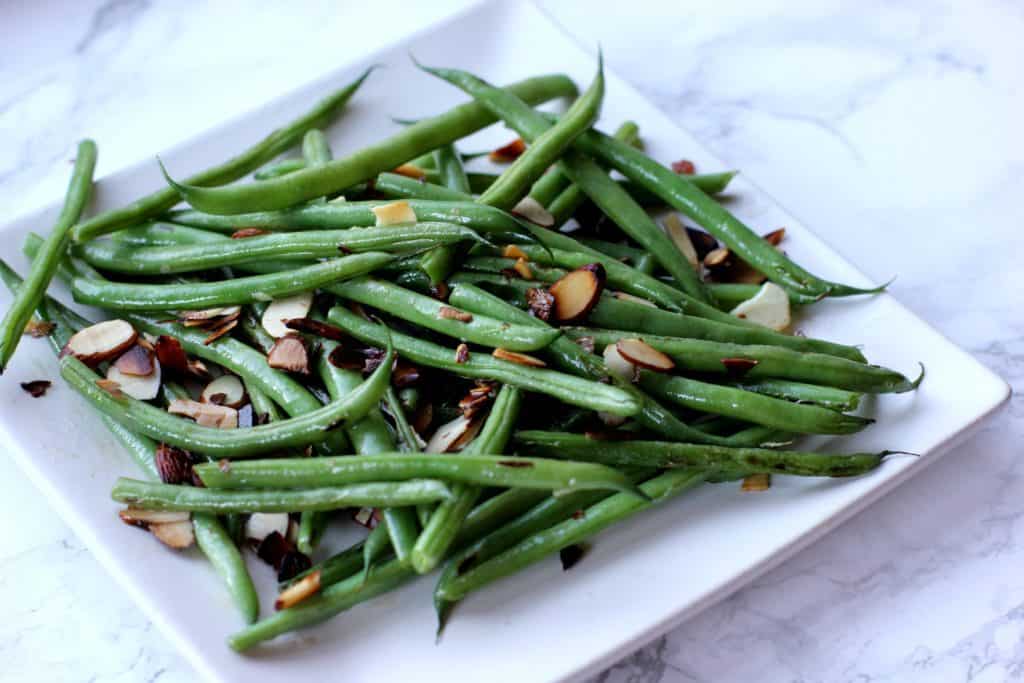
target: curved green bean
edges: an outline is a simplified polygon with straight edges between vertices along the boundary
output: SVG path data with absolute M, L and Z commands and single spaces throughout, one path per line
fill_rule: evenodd
M 254 180 L 266 180 L 278 177 L 306 168 L 307 165 L 304 159 L 294 158 L 296 159 L 286 159 L 264 167 L 253 174 Z

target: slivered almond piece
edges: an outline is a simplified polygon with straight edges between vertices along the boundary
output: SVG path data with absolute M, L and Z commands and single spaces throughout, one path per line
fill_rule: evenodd
M 479 431 L 482 420 L 475 417 L 469 417 L 461 414 L 451 421 L 437 428 L 437 429 L 428 441 L 424 451 L 428 453 L 444 453 L 458 450 L 472 439 Z
M 732 315 L 761 325 L 777 331 L 783 331 L 790 325 L 791 319 L 789 297 L 782 288 L 771 282 L 765 282 L 755 296 L 741 303 L 731 311 Z
M 518 258 L 515 262 L 513 269 L 524 279 L 531 280 L 535 277 L 525 258 Z
M 598 302 L 604 287 L 606 276 L 604 268 L 600 263 L 594 263 L 579 268 L 568 273 L 550 286 L 548 290 L 555 300 L 554 312 L 556 321 L 564 323 L 576 322 L 584 319 Z
M 217 307 L 206 309 L 179 312 L 178 321 L 187 326 L 198 326 L 203 325 L 216 318 L 229 318 L 236 317 L 240 314 L 241 310 L 239 306 L 229 306 L 225 307 Z
M 426 179 L 427 175 L 425 170 L 411 163 L 407 163 L 399 166 L 393 170 L 394 173 L 418 180 Z
M 180 343 L 176 338 L 165 335 L 161 335 L 156 339 L 155 346 L 156 356 L 162 367 L 166 368 L 170 373 L 189 373 L 189 360 Z
M 290 335 L 281 337 L 274 343 L 267 355 L 268 365 L 273 368 L 303 374 L 309 374 L 309 357 L 305 344 L 302 339 L 297 336 Z
M 407 201 L 403 200 L 397 201 L 375 207 L 371 209 L 376 217 L 376 226 L 385 226 L 417 222 L 417 216 Z
M 771 478 L 769 473 L 755 473 L 744 478 L 741 485 L 741 490 L 747 492 L 758 492 L 770 489 Z
M 125 374 L 116 364 L 109 365 L 106 375 L 106 379 L 117 384 L 121 392 L 136 399 L 145 401 L 154 399 L 158 395 L 161 384 L 161 369 L 159 364 L 155 359 L 150 375 L 142 376 Z
M 517 246 L 513 244 L 509 244 L 504 247 L 501 255 L 506 258 L 511 258 L 529 260 L 527 255 Z
M 632 381 L 636 373 L 636 366 L 621 355 L 617 348 L 617 344 L 610 344 L 605 347 L 602 355 L 607 369 L 610 374 L 624 381 Z
M 527 196 L 522 199 L 511 209 L 511 213 L 542 227 L 552 227 L 555 221 L 553 215 L 542 205 L 536 200 L 531 197 Z
M 208 384 L 201 393 L 200 402 L 222 405 L 237 409 L 245 403 L 246 396 L 244 387 L 240 379 L 233 375 L 222 375 Z
M 617 341 L 615 346 L 620 355 L 626 360 L 633 364 L 644 368 L 661 372 L 667 372 L 674 368 L 675 364 L 671 358 L 662 352 L 652 347 L 641 339 L 637 338 L 628 338 Z
M 677 248 L 694 268 L 698 269 L 700 265 L 700 261 L 695 247 L 688 232 L 676 213 L 671 213 L 666 216 L 663 222 L 664 229 Z
M 467 323 L 473 320 L 472 314 L 449 306 L 443 306 L 439 308 L 438 317 L 442 319 L 451 319 Z
M 280 593 L 275 602 L 275 610 L 279 611 L 291 607 L 316 594 L 320 591 L 321 585 L 321 571 L 318 569 L 313 571 L 291 585 Z
M 165 443 L 159 443 L 154 455 L 154 463 L 162 481 L 167 484 L 179 484 L 192 483 L 194 475 L 192 458 L 188 452 Z
M 119 319 L 98 322 L 83 329 L 71 336 L 61 352 L 60 356 L 72 355 L 79 360 L 88 365 L 93 366 L 120 355 L 134 344 L 137 338 L 137 333 L 130 323 Z
M 32 317 L 26 325 L 23 333 L 34 338 L 40 338 L 45 337 L 52 333 L 56 327 L 54 323 L 40 320 Z
M 502 348 L 495 348 L 491 355 L 496 358 L 532 367 L 546 367 L 546 363 L 541 359 L 521 353 L 507 350 Z
M 268 334 L 275 338 L 279 338 L 288 334 L 290 330 L 286 325 L 287 320 L 306 318 L 312 306 L 313 298 L 313 292 L 301 292 L 287 297 L 275 299 L 267 306 L 261 318 L 261 325 Z
M 785 236 L 786 229 L 783 227 L 770 232 L 763 235 L 763 239 L 768 242 L 773 246 L 777 246 L 781 243 Z
M 518 138 L 505 145 L 490 152 L 488 156 L 489 160 L 496 163 L 511 163 L 524 153 L 526 149 L 526 145 L 522 138 Z
M 704 258 L 703 262 L 705 267 L 710 269 L 724 266 L 731 255 L 730 250 L 726 247 L 719 247 L 709 252 Z
M 612 296 L 619 300 L 628 301 L 654 308 L 658 308 L 656 304 L 646 299 L 624 292 L 618 292 L 612 292 Z
M 465 363 L 469 357 L 469 346 L 465 343 L 460 343 L 457 347 L 455 353 L 455 362 L 459 364 Z
M 150 375 L 154 372 L 154 354 L 137 343 L 122 354 L 117 359 L 113 364 L 122 375 L 127 375 L 140 377 L 144 377 Z
M 231 234 L 230 239 L 241 239 L 268 234 L 270 234 L 268 231 L 254 227 L 249 227 L 240 229 Z
M 253 513 L 247 518 L 244 528 L 245 538 L 257 541 L 262 541 L 272 533 L 277 532 L 283 537 L 287 535 L 289 523 L 289 515 L 285 513 Z
M 198 425 L 222 429 L 233 429 L 238 427 L 238 412 L 233 408 L 195 401 L 188 399 L 175 399 L 166 407 L 169 413 L 193 418 Z
M 150 524 L 156 524 L 180 522 L 190 520 L 190 512 L 180 511 L 150 510 L 131 506 L 128 507 L 119 511 L 119 516 L 121 520 L 128 524 L 145 528 Z
M 125 395 L 121 390 L 120 384 L 116 381 L 108 379 L 95 380 L 96 385 L 116 399 L 123 399 Z
M 165 545 L 174 549 L 184 549 L 189 547 L 195 543 L 195 538 L 192 523 L 191 521 L 178 521 L 180 522 L 160 523 L 150 523 L 149 529 L 152 534 Z
M 210 345 L 215 341 L 226 335 L 238 325 L 238 319 L 228 319 L 227 321 L 213 328 L 209 328 L 211 332 L 203 341 L 203 345 Z

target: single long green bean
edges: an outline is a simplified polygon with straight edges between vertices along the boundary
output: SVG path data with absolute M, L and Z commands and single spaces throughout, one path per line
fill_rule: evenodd
M 530 196 L 543 206 L 550 208 L 554 201 L 571 189 L 579 195 L 580 202 L 586 198 L 579 189 L 573 185 L 567 176 L 558 168 L 554 166 L 531 187 Z M 626 121 L 620 125 L 615 134 L 616 138 L 634 145 L 639 139 L 639 127 L 634 121 Z M 556 215 L 556 225 L 561 225 Z
M 468 194 L 472 191 L 461 158 L 453 144 L 443 145 L 436 149 L 431 157 L 435 162 L 439 172 L 439 180 L 444 186 Z M 441 246 L 430 251 L 423 255 L 420 262 L 420 268 L 430 278 L 431 284 L 435 285 L 445 280 L 451 272 L 455 255 L 453 247 Z
M 362 73 L 355 81 L 318 102 L 314 107 L 285 126 L 274 131 L 262 140 L 231 159 L 188 178 L 187 182 L 192 185 L 203 186 L 221 185 L 236 180 L 295 145 L 309 129 L 325 127 L 332 122 L 370 74 L 374 66 Z M 82 242 L 119 229 L 154 217 L 173 207 L 181 199 L 173 187 L 165 187 L 122 208 L 105 212 L 77 226 L 73 234 L 75 241 Z
M 767 378 L 759 380 L 746 380 L 734 381 L 729 384 L 742 389 L 801 403 L 809 403 L 840 411 L 853 411 L 859 407 L 862 394 L 854 391 L 781 379 Z
M 26 284 L 19 289 L 0 324 L 0 375 L 4 371 L 13 355 L 24 332 L 25 327 L 45 293 L 70 240 L 70 230 L 78 220 L 91 194 L 93 175 L 97 154 L 95 142 L 87 139 L 79 143 L 74 166 L 63 206 L 56 222 L 41 248 L 39 257 L 34 261 L 26 279 Z
M 266 180 L 278 177 L 306 168 L 307 164 L 304 159 L 296 158 L 292 159 L 287 159 L 265 166 L 253 174 L 254 180 Z

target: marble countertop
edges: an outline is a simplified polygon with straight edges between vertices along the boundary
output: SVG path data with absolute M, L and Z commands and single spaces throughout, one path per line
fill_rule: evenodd
M 707 681 L 1003 681 L 1024 676 L 1024 546 L 1016 543 L 1024 528 L 1024 309 L 1024 209 L 1024 137 L 1019 128 L 1024 116 L 1024 9 L 1014 1 L 819 3 L 635 2 L 624 15 L 597 15 L 592 3 L 548 1 L 541 6 L 579 40 L 602 44 L 608 65 L 816 230 L 823 238 L 879 282 L 897 273 L 891 293 L 1011 383 L 1018 393 L 1004 411 L 969 442 L 825 538 L 740 591 L 599 675 L 601 683 Z M 313 78 L 348 58 L 343 29 L 384 15 L 365 2 L 161 2 L 153 0 L 5 3 L 0 13 L 0 201 L 9 217 L 47 203 L 63 191 L 75 141 L 86 133 L 101 142 L 99 174 L 110 173 Z M 0 550 L 0 681 L 190 682 L 195 675 L 126 596 L 109 591 L 109 578 L 10 460 L 0 456 L 0 512 L 6 539 Z M 387 19 L 393 36 L 414 30 L 466 3 L 462 0 L 410 4 Z

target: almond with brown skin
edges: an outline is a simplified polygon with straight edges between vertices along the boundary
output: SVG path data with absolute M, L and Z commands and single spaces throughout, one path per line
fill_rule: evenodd
M 226 335 L 238 325 L 238 319 L 231 319 L 221 325 L 211 328 L 211 334 L 203 340 L 203 345 L 210 345 L 215 341 Z
M 310 318 L 304 317 L 285 320 L 284 325 L 288 329 L 335 341 L 344 341 L 349 339 L 348 335 L 339 327 Z
M 701 230 L 687 227 L 686 231 L 696 251 L 698 259 L 702 261 L 708 253 L 720 247 L 717 240 L 710 234 Z
M 111 379 L 100 379 L 95 381 L 96 385 L 116 399 L 123 399 L 125 395 L 121 390 L 120 384 L 116 381 Z
M 741 490 L 745 492 L 760 492 L 770 489 L 771 479 L 769 473 L 755 473 L 744 478 L 741 485 Z
M 730 376 L 735 377 L 742 377 L 758 364 L 758 360 L 745 358 L 722 358 L 721 362 Z
M 261 317 L 261 325 L 268 334 L 275 338 L 279 338 L 289 334 L 289 329 L 286 325 L 287 321 L 306 317 L 311 309 L 313 301 L 313 292 L 301 292 L 296 294 L 272 300 Z
M 185 399 L 175 399 L 166 407 L 169 413 L 193 418 L 198 425 L 222 429 L 233 429 L 238 427 L 238 414 L 236 410 L 226 406 L 222 406 Z
M 785 236 L 786 228 L 780 228 L 763 235 L 763 239 L 773 246 L 777 246 L 781 243 Z
M 83 329 L 71 336 L 61 352 L 60 356 L 72 355 L 87 365 L 93 366 L 116 357 L 134 345 L 138 335 L 130 323 L 119 319 L 114 319 L 97 323 Z
M 120 355 L 114 363 L 114 365 L 122 375 L 127 375 L 139 377 L 143 377 L 151 375 L 155 369 L 154 364 L 154 354 L 139 344 L 136 344 Z
M 632 364 L 643 368 L 660 372 L 667 372 L 675 368 L 675 363 L 671 358 L 662 352 L 652 347 L 641 339 L 635 338 L 626 338 L 616 342 L 616 349 L 622 357 Z
M 546 363 L 541 359 L 521 353 L 507 350 L 502 348 L 496 348 L 492 353 L 492 357 L 502 360 L 508 361 L 527 366 L 541 368 L 546 367 Z
M 236 318 L 240 315 L 241 309 L 239 306 L 229 306 L 180 312 L 176 320 L 187 327 L 204 326 L 216 326 L 223 323 L 227 320 Z
M 152 522 L 149 526 L 149 529 L 152 534 L 165 545 L 173 549 L 179 550 L 187 548 L 191 546 L 195 543 L 195 537 L 191 520 L 157 524 Z
M 154 463 L 162 481 L 167 484 L 180 484 L 191 483 L 193 479 L 193 465 L 191 456 L 188 452 L 164 443 L 158 445 L 154 457 Z
M 459 364 L 465 363 L 469 357 L 469 346 L 465 343 L 460 343 L 457 347 L 455 351 L 455 362 Z
M 201 393 L 200 398 L 201 402 L 227 406 L 233 408 L 239 408 L 245 403 L 246 394 L 243 382 L 235 375 L 222 375 L 208 384 Z M 218 396 L 218 400 L 213 399 Z
M 281 592 L 275 602 L 275 610 L 279 611 L 291 607 L 316 594 L 320 591 L 321 584 L 320 580 L 321 576 L 320 570 L 318 569 L 300 579 Z
M 278 338 L 267 355 L 268 365 L 273 368 L 306 375 L 310 373 L 308 351 L 302 339 L 297 336 L 289 335 Z
M 526 144 L 522 138 L 517 138 L 509 143 L 490 152 L 488 156 L 489 160 L 495 163 L 510 163 L 514 161 L 526 151 Z
M 178 374 L 185 374 L 189 373 L 189 360 L 179 341 L 172 336 L 162 335 L 157 338 L 155 345 L 155 350 L 157 358 L 163 368 L 170 372 Z
M 260 235 L 271 234 L 267 231 L 253 227 L 239 229 L 230 235 L 231 239 L 243 239 Z
M 555 300 L 554 317 L 559 323 L 570 323 L 583 320 L 598 302 L 605 285 L 606 276 L 604 268 L 600 263 L 594 263 L 571 271 L 550 286 L 549 291 Z
M 41 338 L 49 335 L 58 327 L 54 323 L 33 318 L 26 324 L 24 334 L 34 338 Z
M 190 520 L 190 513 L 182 511 L 149 510 L 132 506 L 129 506 L 118 513 L 121 520 L 127 524 L 142 528 L 148 528 L 150 524 L 159 524 L 180 522 Z
M 451 421 L 439 427 L 427 442 L 424 452 L 431 453 L 444 453 L 459 450 L 476 436 L 482 424 L 482 420 L 461 415 Z
M 117 384 L 119 391 L 136 399 L 145 401 L 154 399 L 159 394 L 162 378 L 160 364 L 153 359 L 152 371 L 146 376 L 124 374 L 116 362 L 109 366 L 106 375 L 106 379 Z
M 472 314 L 449 306 L 442 306 L 439 310 L 438 317 L 442 319 L 449 319 L 467 323 L 473 320 Z

